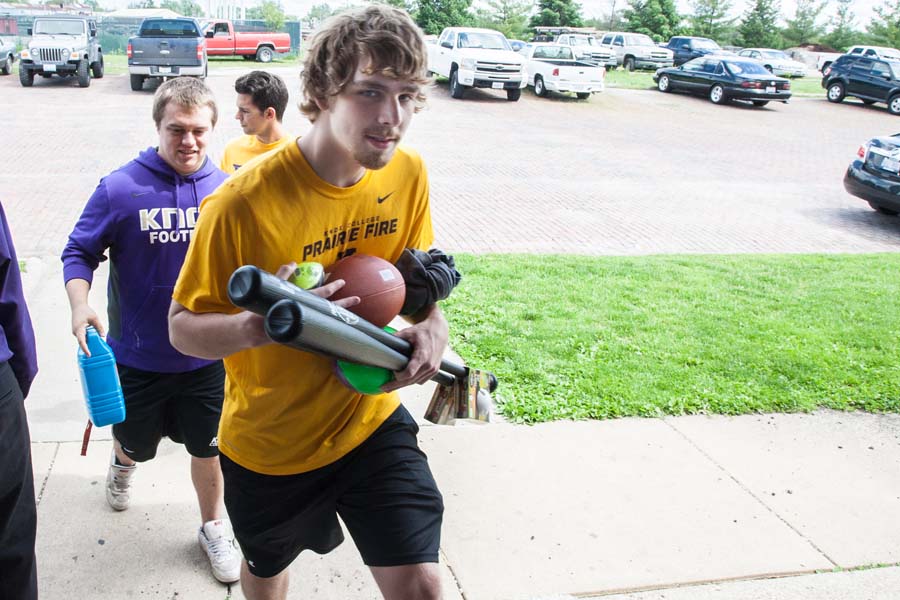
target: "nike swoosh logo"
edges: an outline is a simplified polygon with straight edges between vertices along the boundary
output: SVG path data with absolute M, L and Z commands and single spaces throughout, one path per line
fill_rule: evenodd
M 380 204 L 382 203 L 390 197 L 394 192 L 391 192 L 386 195 L 382 197 L 380 195 L 377 199 L 377 203 Z
M 151 193 L 150 191 L 146 191 L 144 192 L 132 192 L 131 195 L 134 198 L 146 195 Z

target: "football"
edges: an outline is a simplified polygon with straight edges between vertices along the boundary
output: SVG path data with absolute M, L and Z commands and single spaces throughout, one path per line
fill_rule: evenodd
M 397 315 L 403 306 L 406 292 L 405 283 L 400 273 L 393 264 L 381 258 L 364 254 L 353 254 L 342 259 L 325 269 L 325 284 L 340 278 L 346 281 L 346 285 L 328 299 L 332 301 L 351 296 L 359 296 L 360 303 L 347 309 L 379 327 L 384 327 Z

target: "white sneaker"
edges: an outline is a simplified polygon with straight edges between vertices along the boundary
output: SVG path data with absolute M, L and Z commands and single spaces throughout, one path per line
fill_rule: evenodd
M 237 546 L 230 520 L 226 519 L 218 519 L 204 524 L 199 530 L 198 537 L 201 546 L 208 555 L 215 578 L 222 583 L 234 583 L 240 579 L 241 556 Z
M 115 449 L 113 450 L 110 461 L 110 465 L 106 481 L 106 498 L 110 506 L 117 511 L 123 511 L 128 508 L 130 500 L 130 494 L 129 490 L 133 474 L 136 469 L 137 465 L 127 466 L 123 466 L 116 463 Z

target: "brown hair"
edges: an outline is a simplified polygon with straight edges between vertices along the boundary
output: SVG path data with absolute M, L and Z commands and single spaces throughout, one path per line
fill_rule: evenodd
M 185 108 L 192 109 L 207 106 L 212 110 L 212 125 L 215 126 L 218 114 L 216 102 L 210 89 L 201 81 L 192 77 L 177 77 L 160 85 L 154 96 L 152 113 L 155 124 L 159 128 L 167 105 L 171 102 Z
M 421 31 L 405 11 L 390 6 L 375 4 L 339 14 L 330 18 L 312 37 L 304 61 L 300 77 L 302 99 L 299 109 L 313 122 L 321 111 L 315 100 L 322 101 L 339 94 L 346 85 L 352 81 L 361 60 L 371 59 L 372 71 L 394 78 L 407 80 L 423 86 L 431 82 L 427 75 L 427 51 Z M 416 112 L 424 106 L 425 94 L 421 90 L 416 97 Z

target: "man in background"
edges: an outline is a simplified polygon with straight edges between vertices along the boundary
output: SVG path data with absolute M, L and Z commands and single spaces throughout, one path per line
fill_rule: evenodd
M 274 149 L 287 139 L 282 122 L 289 96 L 285 83 L 279 76 L 263 71 L 253 71 L 236 79 L 235 85 L 237 110 L 235 118 L 240 122 L 244 135 L 233 140 L 226 146 L 220 168 L 228 174 L 233 174 L 242 166 L 254 158 Z

